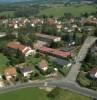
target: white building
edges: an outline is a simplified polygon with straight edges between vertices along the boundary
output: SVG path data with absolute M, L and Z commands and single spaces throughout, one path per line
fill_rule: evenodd
M 21 73 L 24 77 L 29 77 L 32 72 L 34 72 L 34 70 L 32 70 L 32 67 L 24 67 L 19 69 Z
M 57 42 L 61 41 L 61 37 L 53 36 L 45 34 L 36 33 L 36 37 L 40 40 L 42 41 L 53 42 L 51 41 L 56 42 Z
M 93 78 L 97 78 L 97 68 L 93 68 L 90 72 L 90 77 Z
M 28 46 L 23 45 L 18 42 L 9 42 L 7 45 L 7 47 L 11 49 L 20 50 L 26 57 L 30 55 L 33 55 L 37 52 L 35 50 Z

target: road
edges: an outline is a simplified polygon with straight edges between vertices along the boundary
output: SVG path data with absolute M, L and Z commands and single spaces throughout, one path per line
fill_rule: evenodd
M 85 57 L 89 47 L 95 42 L 96 38 L 91 36 L 91 37 L 89 36 L 85 41 L 77 57 L 76 62 L 72 67 L 70 72 L 66 78 L 64 78 L 57 80 L 51 80 L 37 81 L 29 83 L 25 83 L 12 86 L 0 89 L 0 94 L 8 92 L 17 90 L 18 89 L 30 87 L 41 87 L 45 86 L 52 87 L 59 87 L 65 89 L 66 89 L 77 92 L 78 93 L 82 94 L 86 96 L 92 97 L 95 98 L 93 97 L 97 98 L 97 91 L 96 91 L 82 87 L 79 86 L 76 82 L 76 78 L 78 73 L 81 66 L 81 62 L 79 61 L 82 61 Z
M 65 81 L 61 80 L 53 80 L 55 81 L 52 80 L 50 81 L 38 81 L 40 82 L 36 81 L 38 82 L 26 83 L 17 85 L 8 87 L 6 88 L 0 89 L 0 94 L 9 92 L 24 88 L 33 87 L 45 87 L 45 85 L 46 83 L 46 86 L 51 87 L 59 87 L 64 89 L 68 89 L 68 90 L 76 92 L 83 95 L 95 98 L 97 98 L 97 91 L 92 91 L 94 90 L 87 89 L 83 87 L 81 87 L 74 83 L 67 81 L 69 80 L 63 80 Z
M 65 89 L 69 89 L 67 90 L 73 91 L 86 96 L 94 98 L 97 98 L 97 91 L 92 90 L 82 87 L 81 87 L 77 84 L 70 82 L 67 80 L 64 81 L 62 82 L 63 81 L 57 82 L 52 83 L 54 82 L 50 83 L 48 83 L 48 86 L 50 84 L 50 86 L 55 86 Z
M 74 81 L 75 83 L 76 79 L 76 78 L 79 72 L 79 70 L 82 64 L 81 61 L 83 61 L 86 56 L 86 55 L 88 51 L 88 50 L 95 41 L 97 38 L 93 37 L 94 36 L 91 36 L 87 37 L 87 38 L 84 43 L 78 54 L 78 56 L 76 58 L 76 62 L 72 67 L 67 77 L 66 76 L 67 80 Z

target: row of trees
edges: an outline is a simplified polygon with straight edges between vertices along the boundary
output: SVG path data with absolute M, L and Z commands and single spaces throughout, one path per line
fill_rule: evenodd
M 83 65 L 81 69 L 86 72 L 90 71 L 91 69 L 97 65 L 97 54 L 96 56 L 95 51 L 91 51 L 95 48 L 93 47 L 90 49 L 89 50 L 87 54 L 85 59 L 84 60 Z
M 42 31 L 41 29 L 42 33 L 45 33 L 49 35 L 57 35 L 57 29 L 55 25 L 43 24 L 42 27 Z
M 14 14 L 15 17 L 27 17 L 35 15 L 39 12 L 39 9 L 34 7 L 35 8 L 29 7 L 27 8 L 17 9 Z
M 4 55 L 8 57 L 9 61 L 9 65 L 14 65 L 19 64 L 25 62 L 25 58 L 23 54 L 18 50 L 12 50 L 8 48 L 4 48 L 3 51 L 4 54 L 6 54 Z
M 18 35 L 17 40 L 23 44 L 33 46 L 33 44 L 36 40 L 35 32 L 35 28 L 32 28 L 31 25 L 27 24 L 26 26 L 18 29 L 17 32 L 18 30 Z
M 18 17 L 27 17 L 35 15 L 39 12 L 39 5 L 30 5 L 30 3 L 26 4 L 26 3 L 17 4 L 19 3 L 16 4 L 14 3 L 12 4 L 0 5 L 0 12 L 6 12 L 4 11 L 9 12 L 9 13 L 4 14 L 0 15 L 1 19 L 7 18 Z

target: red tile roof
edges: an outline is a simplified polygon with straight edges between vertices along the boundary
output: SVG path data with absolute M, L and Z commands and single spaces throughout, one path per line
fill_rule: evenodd
M 16 68 L 14 67 L 10 67 L 6 69 L 5 69 L 4 73 L 6 76 L 11 75 L 12 76 L 16 75 L 17 71 L 16 73 Z
M 90 72 L 90 74 L 94 74 L 94 76 L 97 72 L 97 68 L 93 68 Z
M 55 20 L 52 18 L 48 18 L 47 21 L 49 24 L 55 24 Z
M 47 53 L 52 54 L 56 56 L 62 57 L 66 57 L 71 56 L 71 52 L 66 52 L 55 49 L 46 47 L 43 47 L 39 48 L 40 51 L 44 53 Z
M 44 68 L 48 66 L 48 62 L 47 61 L 43 59 L 43 60 L 40 61 L 39 66 L 40 68 Z
M 7 45 L 8 48 L 17 49 L 21 50 L 20 51 L 24 50 L 25 47 L 27 47 L 19 43 L 15 42 L 9 42 Z

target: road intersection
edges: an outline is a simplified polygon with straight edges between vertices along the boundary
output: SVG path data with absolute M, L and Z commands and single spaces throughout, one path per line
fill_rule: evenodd
M 81 65 L 81 61 L 83 61 L 88 51 L 88 50 L 94 42 L 95 42 L 97 38 L 96 38 L 92 36 L 88 36 L 81 48 L 76 60 L 76 62 L 72 67 L 69 73 L 66 78 L 59 79 L 57 80 L 52 80 L 54 79 L 48 80 L 38 81 L 26 83 L 14 85 L 15 86 L 11 86 L 4 88 L 0 89 L 0 94 L 12 91 L 16 91 L 14 90 L 30 87 L 44 87 L 42 86 L 47 87 L 45 86 L 52 87 L 59 87 L 65 89 L 66 89 L 77 92 L 78 93 L 83 94 L 83 95 L 95 98 L 97 98 L 97 91 L 96 91 L 82 87 L 81 87 L 76 83 L 76 79 L 79 72 L 79 70 L 82 64 Z

